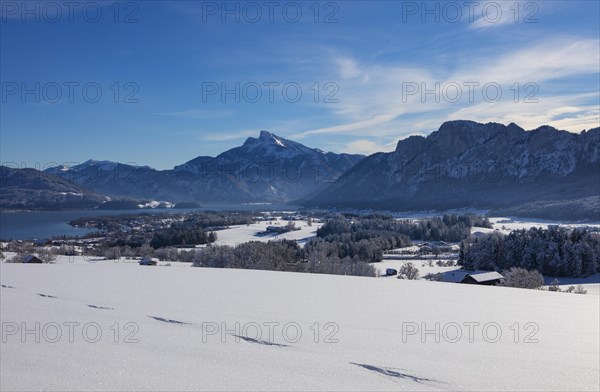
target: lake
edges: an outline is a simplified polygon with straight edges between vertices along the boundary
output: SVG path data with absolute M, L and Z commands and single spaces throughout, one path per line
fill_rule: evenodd
M 47 239 L 60 236 L 82 236 L 94 230 L 73 227 L 68 224 L 69 221 L 82 217 L 150 213 L 182 213 L 195 211 L 210 210 L 224 211 L 229 210 L 252 211 L 288 210 L 294 207 L 282 205 L 254 205 L 245 204 L 241 205 L 213 205 L 195 209 L 161 209 L 115 210 L 90 210 L 68 211 L 41 211 L 19 212 L 0 212 L 0 239 L 4 240 Z

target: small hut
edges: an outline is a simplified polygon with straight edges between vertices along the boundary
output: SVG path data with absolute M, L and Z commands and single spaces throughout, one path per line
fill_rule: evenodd
M 139 260 L 139 265 L 146 266 L 154 266 L 158 263 L 150 258 L 144 257 Z
M 460 283 L 472 284 L 487 285 L 495 285 L 499 284 L 504 281 L 504 277 L 500 273 L 494 271 L 490 272 L 467 274 Z
M 398 274 L 398 271 L 396 269 L 392 268 L 387 268 L 386 271 L 386 275 L 389 276 L 393 276 Z

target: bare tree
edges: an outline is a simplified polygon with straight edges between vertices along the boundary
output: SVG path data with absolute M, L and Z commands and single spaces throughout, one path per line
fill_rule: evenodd
M 509 270 L 502 273 L 505 279 L 503 286 L 520 288 L 537 289 L 544 285 L 544 282 L 542 274 L 535 270 L 529 271 L 522 268 L 514 267 Z
M 45 263 L 49 263 L 55 260 L 57 256 L 56 255 L 51 249 L 44 247 L 42 247 L 37 249 L 37 253 L 40 260 L 41 260 Z
M 398 278 L 401 279 L 415 280 L 419 279 L 419 271 L 417 267 L 415 267 L 413 263 L 409 262 L 408 262 L 401 267 L 398 272 Z

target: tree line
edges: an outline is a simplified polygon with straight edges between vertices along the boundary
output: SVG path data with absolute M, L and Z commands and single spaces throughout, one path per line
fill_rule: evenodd
M 210 245 L 196 252 L 193 266 L 203 267 L 257 269 L 365 276 L 376 276 L 376 270 L 370 263 L 381 261 L 385 250 L 408 246 L 412 244 L 411 239 L 421 240 L 458 241 L 467 237 L 470 233 L 470 228 L 476 225 L 492 227 L 487 218 L 478 217 L 473 215 L 446 215 L 418 221 L 408 220 L 399 220 L 387 215 L 340 215 L 329 218 L 317 232 L 317 237 L 309 240 L 302 249 L 295 241 L 249 242 L 234 247 L 226 246 Z
M 326 222 L 317 232 L 318 237 L 326 237 L 332 234 L 352 233 L 354 235 L 369 235 L 361 232 L 368 231 L 389 232 L 406 236 L 413 240 L 457 242 L 467 237 L 470 233 L 470 229 L 475 226 L 491 228 L 492 226 L 488 218 L 474 215 L 453 215 L 447 214 L 440 217 L 435 217 L 419 220 L 404 219 L 399 220 L 387 215 L 370 215 L 362 217 L 342 216 L 335 217 Z
M 361 276 L 375 276 L 376 272 L 373 266 L 357 258 L 346 257 L 342 259 L 338 257 L 335 249 L 331 249 L 331 252 L 322 252 L 323 249 L 315 250 L 315 248 L 301 248 L 295 241 L 285 240 L 261 242 L 254 241 L 241 244 L 234 247 L 225 245 L 211 245 L 196 251 L 193 261 L 193 266 L 200 267 L 254 269 L 280 271 L 318 273 Z
M 536 228 L 517 230 L 505 235 L 498 233 L 493 233 L 475 240 L 462 242 L 458 262 L 467 270 L 491 270 L 500 271 L 507 270 L 514 266 L 529 270 L 536 270 L 545 275 L 564 277 L 584 277 L 600 272 L 600 234 L 584 229 L 570 229 L 559 227 L 551 227 L 547 229 Z
M 487 218 L 473 215 L 447 215 L 420 220 L 399 220 L 386 215 L 350 216 L 341 215 L 332 218 L 317 230 L 317 238 L 309 241 L 306 247 L 310 250 L 318 251 L 325 254 L 334 253 L 341 259 L 346 257 L 355 258 L 364 262 L 378 262 L 382 260 L 383 251 L 412 245 L 412 240 L 457 242 L 468 237 L 472 226 L 493 227 Z
M 171 246 L 187 246 L 207 244 L 217 241 L 218 236 L 215 230 L 223 229 L 233 225 L 252 224 L 254 221 L 251 216 L 243 213 L 238 214 L 232 213 L 226 215 L 211 213 L 196 213 L 186 218 L 180 222 L 175 222 L 168 227 L 155 231 L 150 241 L 150 245 L 155 249 Z

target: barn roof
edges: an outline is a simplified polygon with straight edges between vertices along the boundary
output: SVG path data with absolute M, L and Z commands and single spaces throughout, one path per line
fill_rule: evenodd
M 468 276 L 472 277 L 475 281 L 479 282 L 479 283 L 488 281 L 504 279 L 504 278 L 500 273 L 493 271 L 491 272 L 477 273 L 465 275 Z
M 23 259 L 23 263 L 29 263 L 33 261 L 42 261 L 39 258 L 34 255 L 28 255 Z

